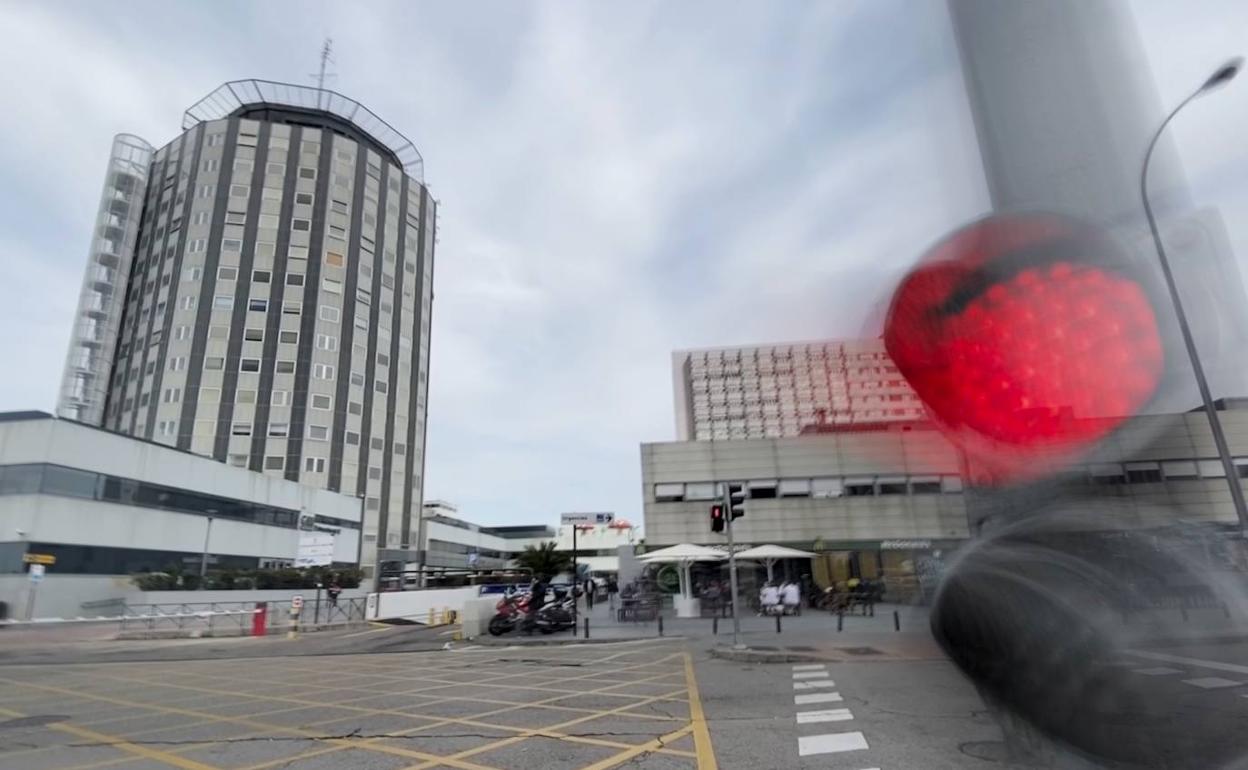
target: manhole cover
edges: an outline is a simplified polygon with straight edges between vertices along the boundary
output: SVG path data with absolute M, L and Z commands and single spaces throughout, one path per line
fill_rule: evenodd
M 882 654 L 881 651 L 871 647 L 843 647 L 838 649 L 848 654 L 855 655 L 878 655 Z
M 0 729 L 12 729 L 41 726 L 49 724 L 68 720 L 70 717 L 63 715 L 34 715 L 2 721 L 0 721 Z

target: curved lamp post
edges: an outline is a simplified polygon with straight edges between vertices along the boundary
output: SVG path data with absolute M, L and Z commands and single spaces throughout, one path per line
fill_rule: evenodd
M 1237 56 L 1219 68 L 1194 92 L 1181 102 L 1164 120 L 1153 135 L 1146 152 L 1140 178 L 1141 197 L 1165 281 L 1171 298 L 1186 351 L 1191 362 L 1205 412 L 1210 423 L 1212 435 L 1228 482 L 1232 499 L 1242 531 L 1248 531 L 1248 509 L 1239 479 L 1196 347 L 1157 225 L 1147 193 L 1147 176 L 1154 149 L 1164 130 L 1179 112 L 1192 101 L 1226 83 L 1237 75 L 1243 64 L 1243 59 Z

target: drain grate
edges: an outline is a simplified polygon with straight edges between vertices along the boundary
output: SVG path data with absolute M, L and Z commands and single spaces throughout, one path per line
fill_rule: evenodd
M 70 717 L 63 715 L 34 715 L 29 716 L 0 721 L 0 729 L 13 729 L 43 726 L 49 724 L 63 721 L 67 721 Z
M 870 647 L 842 647 L 837 649 L 848 654 L 862 656 L 884 654 L 877 649 Z

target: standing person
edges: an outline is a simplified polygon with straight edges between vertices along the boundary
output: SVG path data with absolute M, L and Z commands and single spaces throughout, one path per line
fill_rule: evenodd
M 545 604 L 548 587 L 541 576 L 535 576 L 530 586 L 530 594 L 528 606 L 528 611 L 524 623 L 524 628 L 526 632 L 531 634 L 536 622 L 537 614 Z
M 594 602 L 595 585 L 592 577 L 587 577 L 584 584 L 584 588 L 586 597 L 586 606 L 588 610 L 592 610 Z
M 801 593 L 800 588 L 795 581 L 790 581 L 785 583 L 781 590 L 783 604 L 785 614 L 793 615 L 800 614 Z
M 341 593 L 342 589 L 338 582 L 337 576 L 334 576 L 331 580 L 330 584 L 327 590 L 328 603 L 331 608 L 336 608 L 337 606 L 339 594 Z
M 780 591 L 774 582 L 767 582 L 760 592 L 761 614 L 766 615 L 770 615 L 775 614 L 780 602 Z

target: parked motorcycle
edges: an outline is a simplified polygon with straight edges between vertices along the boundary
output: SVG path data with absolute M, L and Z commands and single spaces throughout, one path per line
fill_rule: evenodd
M 488 625 L 488 632 L 494 636 L 501 636 L 514 630 L 528 613 L 529 597 L 511 594 L 503 597 L 496 605 L 496 614 L 490 621 Z
M 543 634 L 550 634 L 571 629 L 575 626 L 574 611 L 575 598 L 571 595 L 564 598 L 559 599 L 541 608 L 534 619 L 534 627 Z

